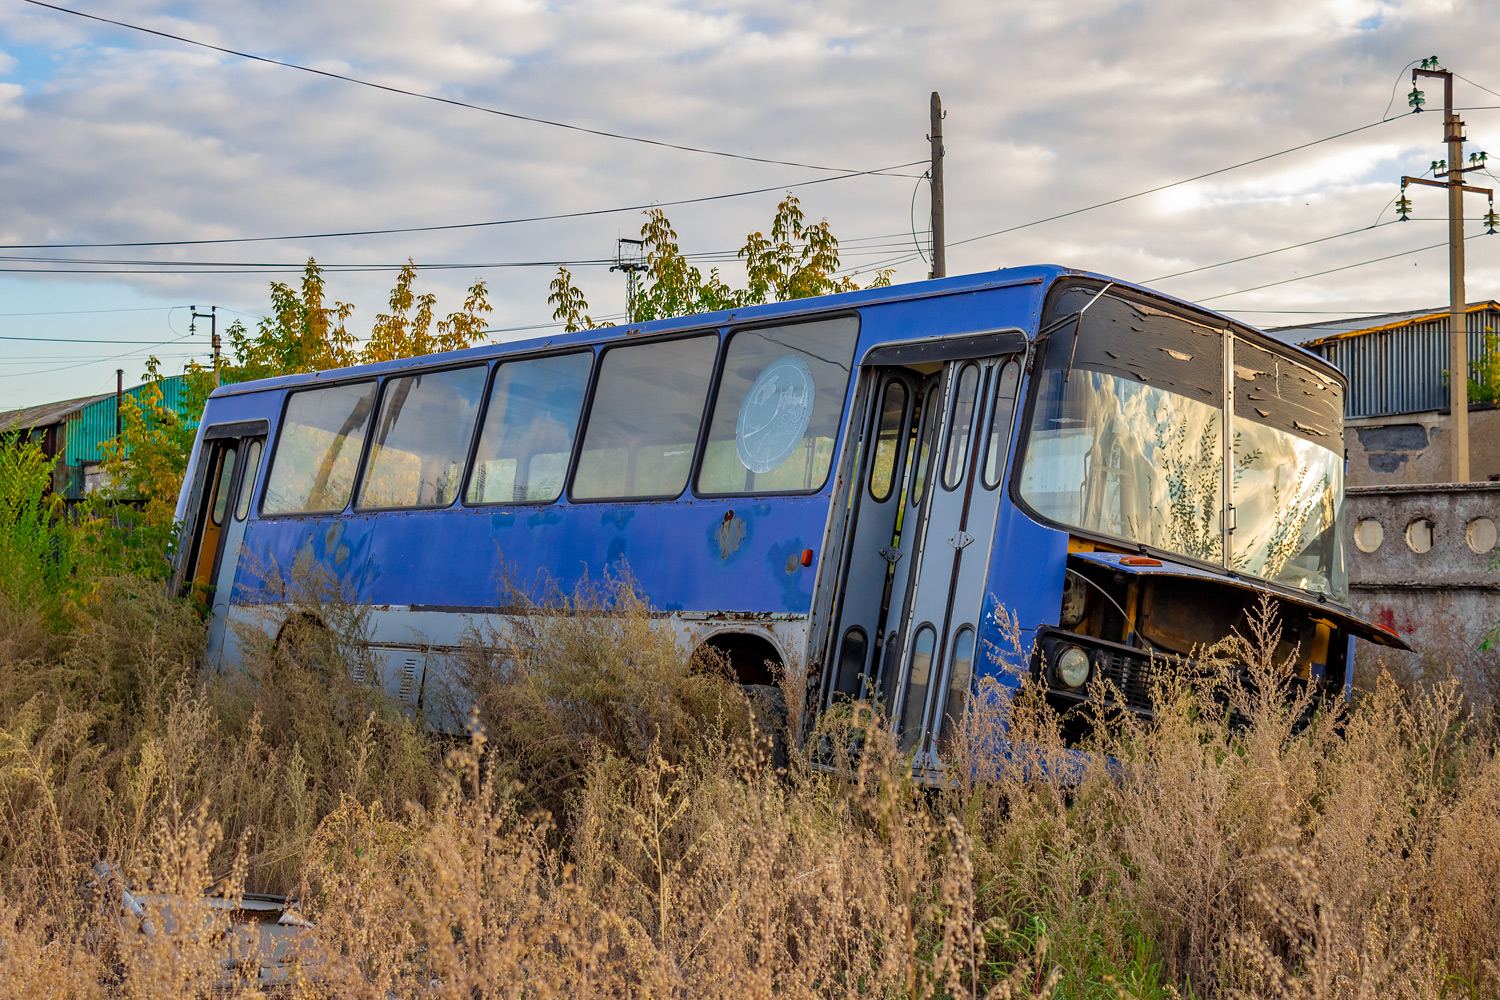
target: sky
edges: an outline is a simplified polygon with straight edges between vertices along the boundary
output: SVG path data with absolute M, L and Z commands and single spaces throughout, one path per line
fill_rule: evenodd
M 1412 221 L 1394 223 L 1399 178 L 1443 158 L 1440 85 L 1423 84 L 1432 113 L 1409 114 L 1410 66 L 1433 54 L 1452 71 L 1471 151 L 1500 147 L 1500 69 L 1490 56 L 1500 14 L 1487 3 L 1282 0 L 938 0 L 921 4 L 883 0 L 581 0 L 344 0 L 59 0 L 69 8 L 198 41 L 576 129 L 411 97 L 239 57 L 13 0 L 0 3 L 0 410 L 115 389 L 116 368 L 134 385 L 153 353 L 169 373 L 209 354 L 208 320 L 189 333 L 191 307 L 251 326 L 268 311 L 270 281 L 294 282 L 309 255 L 328 267 L 327 295 L 355 305 L 350 329 L 365 336 L 407 258 L 443 314 L 458 308 L 469 283 L 488 283 L 494 341 L 550 330 L 548 283 L 567 260 L 597 319 L 624 314 L 625 278 L 607 269 L 618 238 L 638 236 L 642 206 L 752 191 L 761 193 L 666 207 L 685 252 L 739 284 L 736 252 L 750 231 L 768 229 L 778 200 L 792 189 L 811 218 L 828 220 L 857 283 L 890 266 L 898 283 L 927 277 L 929 93 L 942 93 L 948 273 L 1058 262 L 1149 285 L 1262 327 L 1447 305 L 1446 195 L 1414 187 Z M 1483 235 L 1484 196 L 1467 196 L 1468 299 L 1500 298 L 1500 238 Z M 442 231 L 144 247 L 34 246 L 236 239 L 462 224 Z M 482 226 L 468 224 L 584 212 L 586 217 Z

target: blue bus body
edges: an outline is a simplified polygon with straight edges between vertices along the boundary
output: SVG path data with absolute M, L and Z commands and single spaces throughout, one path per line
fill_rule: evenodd
M 1236 386 L 1227 367 L 1261 372 L 1285 363 L 1342 395 L 1342 376 L 1318 358 L 1201 309 L 1096 275 L 1041 265 L 489 346 L 218 388 L 208 400 L 176 515 L 183 526 L 175 586 L 208 585 L 212 607 L 209 660 L 222 670 L 239 659 L 234 631 L 226 622 L 255 617 L 275 628 L 281 597 L 265 585 L 300 562 L 323 571 L 353 603 L 369 607 L 367 641 L 385 684 L 416 707 L 433 687 L 465 630 L 482 621 L 504 622 L 506 577 L 533 580 L 544 573 L 563 591 L 625 572 L 688 648 L 710 643 L 726 653 L 748 683 L 767 683 L 764 661 L 807 664 L 810 706 L 824 709 L 845 697 L 881 697 L 905 733 L 902 744 L 937 767 L 938 733 L 980 675 L 1018 684 L 1017 665 L 991 653 L 1011 649 L 1006 620 L 1019 627 L 1030 670 L 1048 670 L 1043 643 L 1078 634 L 1093 669 L 1130 672 L 1134 652 L 1173 650 L 1172 580 L 1225 596 L 1223 622 L 1233 624 L 1245 607 L 1234 595 L 1270 592 L 1303 611 L 1315 654 L 1304 675 L 1333 688 L 1346 687 L 1355 635 L 1379 642 L 1400 641 L 1358 620 L 1347 607 L 1347 589 L 1315 591 L 1240 571 L 1228 554 L 1235 529 L 1232 512 L 1215 544 L 1212 524 L 1191 545 L 1117 512 L 1137 500 L 1122 469 L 1135 460 L 1165 467 L 1168 445 L 1136 446 L 1116 427 L 1103 459 L 1099 435 L 1066 414 L 1101 399 L 1143 406 L 1134 377 L 1155 387 L 1152 400 L 1196 414 L 1168 377 L 1130 369 L 1116 385 L 1107 373 L 1117 354 L 1066 304 L 1061 288 L 1092 298 L 1082 316 L 1143 316 L 1133 350 L 1150 351 L 1153 316 L 1184 316 L 1222 332 L 1226 395 Z M 588 419 L 605 410 L 604 359 L 612 349 L 682 337 L 713 371 L 695 441 L 647 456 L 674 469 L 693 452 L 686 486 L 669 496 L 580 497 L 582 466 L 592 461 L 608 478 L 621 470 L 612 450 L 580 453 L 611 430 Z M 586 404 L 567 441 L 567 487 L 551 499 L 471 503 L 498 367 L 528 359 L 591 354 Z M 470 426 L 453 429 L 465 458 L 446 480 L 413 472 L 437 500 L 362 510 L 358 497 L 370 495 L 372 437 L 400 427 L 386 418 L 390 397 L 420 384 L 413 376 L 456 371 L 485 390 Z M 336 510 L 286 511 L 284 498 L 267 500 L 294 395 L 329 386 L 347 386 L 371 401 L 360 449 L 358 484 Z M 809 471 L 800 488 L 704 496 L 708 457 L 770 476 L 750 454 L 754 404 L 768 408 L 760 450 L 791 450 Z M 771 330 L 763 339 L 792 345 L 756 372 L 750 370 L 782 347 L 761 348 L 734 389 L 746 400 L 730 400 L 726 356 L 737 333 Z M 814 350 L 799 347 L 802 324 L 835 340 L 855 328 L 843 386 Z M 1342 482 L 1325 486 L 1321 501 L 1341 561 Z M 1116 512 L 1082 525 L 1060 523 L 1055 511 L 1101 504 Z M 1073 471 L 1057 486 L 1047 456 L 1098 481 L 1071 496 Z M 1241 365 L 1228 352 L 1255 348 L 1275 364 Z M 1181 433 L 1217 434 L 1231 422 L 1182 423 Z M 823 438 L 792 440 L 810 419 L 824 419 Z M 310 469 L 328 429 L 307 431 Z M 1086 405 L 1058 395 L 1103 385 Z M 1330 433 L 1307 428 L 1312 418 L 1281 422 L 1308 437 Z M 1151 487 L 1181 505 L 1182 484 Z M 1024 452 L 1031 429 L 1052 448 Z M 635 483 L 636 452 L 619 452 Z M 1153 593 L 1160 625 L 1147 638 Z

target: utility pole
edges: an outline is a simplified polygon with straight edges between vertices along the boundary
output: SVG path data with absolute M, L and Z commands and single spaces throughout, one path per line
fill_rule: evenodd
M 194 322 L 197 318 L 209 318 L 211 323 L 211 340 L 214 378 L 216 386 L 220 384 L 220 360 L 221 344 L 216 328 L 216 312 L 217 306 L 211 306 L 209 314 L 199 313 L 196 309 L 196 305 L 191 305 L 190 333 L 196 332 Z
M 123 376 L 123 369 L 117 369 L 116 418 L 116 437 L 117 444 L 122 431 Z
M 930 114 L 931 118 L 929 139 L 931 150 L 930 178 L 931 182 L 931 207 L 932 267 L 930 278 L 941 278 L 946 276 L 943 187 L 943 166 L 942 121 L 944 117 L 939 92 L 932 92 L 930 102 Z
M 627 322 L 634 322 L 636 313 L 635 306 L 638 282 L 637 274 L 648 269 L 644 251 L 644 241 L 638 239 L 618 238 L 617 243 L 616 263 L 609 270 L 625 272 L 627 283 Z
M 1463 123 L 1453 109 L 1453 72 L 1438 68 L 1438 58 L 1430 57 L 1412 71 L 1413 88 L 1409 96 L 1409 106 L 1420 113 L 1426 96 L 1416 87 L 1420 76 L 1441 79 L 1444 86 L 1444 137 L 1447 147 L 1447 160 L 1432 162 L 1433 177 L 1448 173 L 1445 181 L 1406 176 L 1401 177 L 1401 193 L 1397 206 L 1401 221 L 1405 221 L 1412 207 L 1405 190 L 1411 184 L 1446 188 L 1448 193 L 1450 269 L 1449 352 L 1450 411 L 1453 423 L 1450 448 L 1450 479 L 1462 483 L 1470 481 L 1468 398 L 1468 358 L 1463 219 L 1463 193 L 1467 191 L 1489 195 L 1490 205 L 1485 221 L 1492 233 L 1496 222 L 1492 189 L 1464 185 L 1463 173 L 1483 168 L 1487 155 L 1479 152 L 1470 157 L 1472 166 L 1463 167 Z

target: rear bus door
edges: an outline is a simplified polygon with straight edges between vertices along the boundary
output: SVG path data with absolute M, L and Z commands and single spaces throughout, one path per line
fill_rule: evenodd
M 202 592 L 211 610 L 208 661 L 215 664 L 221 653 L 233 583 L 254 489 L 263 458 L 267 427 L 265 420 L 211 426 L 205 430 L 202 445 L 202 461 L 195 488 L 197 498 L 181 585 L 182 593 Z

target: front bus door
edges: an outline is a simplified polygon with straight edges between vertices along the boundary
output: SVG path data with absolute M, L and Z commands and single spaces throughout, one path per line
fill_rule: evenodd
M 844 572 L 824 687 L 824 708 L 843 698 L 872 697 L 882 705 L 898 734 L 902 751 L 915 754 L 919 769 L 940 768 L 935 741 L 947 719 L 960 717 L 973 677 L 976 636 L 1026 340 L 1017 330 L 875 349 L 864 361 L 880 365 L 869 372 L 871 400 L 853 483 Z
M 212 664 L 220 657 L 239 551 L 263 452 L 267 429 L 266 421 L 251 421 L 213 426 L 205 430 L 201 454 L 202 461 L 193 486 L 189 541 L 178 584 L 180 593 L 202 593 L 211 610 L 208 658 Z

